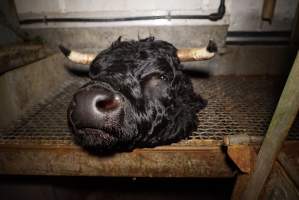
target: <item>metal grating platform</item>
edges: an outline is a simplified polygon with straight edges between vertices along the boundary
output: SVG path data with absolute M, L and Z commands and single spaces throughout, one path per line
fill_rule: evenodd
M 196 92 L 200 93 L 202 97 L 208 100 L 208 106 L 198 114 L 199 122 L 198 128 L 188 140 L 208 139 L 217 140 L 222 140 L 225 135 L 242 134 L 246 134 L 254 136 L 264 136 L 276 105 L 281 89 L 278 79 L 261 77 L 214 77 L 206 79 L 194 79 L 193 81 Z M 25 142 L 27 144 L 64 144 L 73 144 L 72 137 L 68 128 L 66 117 L 66 110 L 73 93 L 83 84 L 86 82 L 86 79 L 76 79 L 67 82 L 62 90 L 53 95 L 41 104 L 34 106 L 30 112 L 22 119 L 17 122 L 14 127 L 4 130 L 0 130 L 0 144 L 21 144 Z M 290 133 L 289 139 L 299 139 L 299 120 L 297 120 Z
M 282 90 L 284 85 L 282 81 L 278 78 L 262 77 L 224 77 L 220 77 L 194 81 L 194 86 L 197 93 L 202 94 L 203 97 L 208 100 L 208 106 L 202 111 L 198 115 L 200 123 L 196 132 L 194 132 L 193 137 L 197 139 L 214 139 L 218 140 L 223 139 L 223 135 L 246 134 L 253 136 L 264 136 L 266 132 L 274 112 Z M 299 114 L 289 134 L 288 139 L 299 139 Z

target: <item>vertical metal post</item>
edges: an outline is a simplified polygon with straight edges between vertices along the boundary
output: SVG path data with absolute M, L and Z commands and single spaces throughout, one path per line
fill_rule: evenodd
M 273 20 L 274 13 L 276 2 L 276 0 L 264 0 L 262 15 L 262 19 L 266 21 L 269 21 L 270 25 L 272 22 L 272 18 Z
M 298 112 L 299 108 L 299 54 L 298 52 L 294 63 L 283 91 L 268 129 L 266 135 L 259 152 L 256 163 L 254 171 L 250 178 L 247 186 L 243 194 L 243 200 L 257 200 L 262 190 L 267 178 L 271 171 L 274 162 L 279 152 L 284 141 L 287 136 L 293 122 Z

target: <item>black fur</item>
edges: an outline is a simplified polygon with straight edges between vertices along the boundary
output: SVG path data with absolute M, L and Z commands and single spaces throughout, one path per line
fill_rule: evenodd
M 59 45 L 59 48 L 63 54 L 67 57 L 70 55 L 71 51 L 63 46 L 61 45 Z
M 71 114 L 74 107 L 72 103 L 69 109 L 69 120 L 75 136 L 76 141 L 87 149 L 104 152 L 111 151 L 130 150 L 136 147 L 153 147 L 159 145 L 167 144 L 178 141 L 189 136 L 193 130 L 197 128 L 197 120 L 196 113 L 206 105 L 205 101 L 194 93 L 190 79 L 183 73 L 181 64 L 176 55 L 177 49 L 172 45 L 164 41 L 156 40 L 151 37 L 146 39 L 137 41 L 121 41 L 120 38 L 107 49 L 98 54 L 91 65 L 89 74 L 92 81 L 85 86 L 80 90 L 96 87 L 102 87 L 120 95 L 124 102 L 121 110 L 112 116 L 108 116 L 104 124 L 101 128 L 87 127 L 84 130 L 77 126 L 73 120 Z M 100 134 L 97 129 L 100 129 L 106 133 L 110 133 L 109 136 Z

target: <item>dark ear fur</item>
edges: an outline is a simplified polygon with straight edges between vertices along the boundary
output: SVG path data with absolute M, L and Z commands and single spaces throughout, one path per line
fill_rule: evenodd
M 112 43 L 111 46 L 112 48 L 118 46 L 121 42 L 122 36 L 119 36 L 117 40 Z
M 178 70 L 174 81 L 175 81 L 179 82 L 177 83 L 179 84 L 173 83 L 174 86 L 179 88 L 174 89 L 176 94 L 173 98 L 176 98 L 175 102 L 176 102 L 177 111 L 178 110 L 180 110 L 180 114 L 179 112 L 180 117 L 179 122 L 175 122 L 179 127 L 180 133 L 176 133 L 178 137 L 183 138 L 189 136 L 192 132 L 192 131 L 196 129 L 198 122 L 197 117 L 196 115 L 198 111 L 202 109 L 207 105 L 207 101 L 203 100 L 200 95 L 198 95 L 194 93 L 192 83 L 190 79 L 182 71 Z
M 180 70 L 178 70 L 176 74 L 176 77 L 174 81 L 177 81 L 182 83 L 180 84 L 176 84 L 174 85 L 178 85 L 179 88 L 176 90 L 178 94 L 177 95 L 177 96 L 181 96 L 183 102 L 187 102 L 187 104 L 191 106 L 192 110 L 193 110 L 196 112 L 197 112 L 201 109 L 202 109 L 207 105 L 207 101 L 202 98 L 199 94 L 195 94 L 194 92 L 192 83 L 189 77 L 184 73 Z
M 155 39 L 155 37 L 151 36 L 150 37 L 142 39 L 139 39 L 140 42 L 153 42 Z

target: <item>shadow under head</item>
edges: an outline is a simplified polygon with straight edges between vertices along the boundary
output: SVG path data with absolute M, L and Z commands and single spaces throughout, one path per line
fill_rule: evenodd
M 197 126 L 197 120 L 196 113 L 207 104 L 199 95 L 194 93 L 190 78 L 184 74 L 180 61 L 185 61 L 189 55 L 189 60 L 195 60 L 194 57 L 208 59 L 214 56 L 217 47 L 211 41 L 207 48 L 199 49 L 206 53 L 200 55 L 188 52 L 188 49 L 184 49 L 185 60 L 180 54 L 183 50 L 178 50 L 170 43 L 152 38 L 135 41 L 123 41 L 119 38 L 108 48 L 96 55 L 90 54 L 82 54 L 60 47 L 63 52 L 71 61 L 90 64 L 89 73 L 91 81 L 78 90 L 74 95 L 68 110 L 68 119 L 77 143 L 89 150 L 99 152 L 127 151 L 137 147 L 152 147 L 172 143 L 189 136 Z

